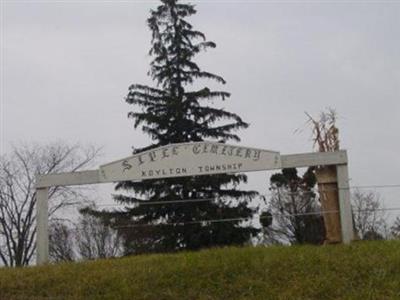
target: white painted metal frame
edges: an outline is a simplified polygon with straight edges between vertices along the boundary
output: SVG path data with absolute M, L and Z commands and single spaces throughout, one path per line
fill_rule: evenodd
M 353 238 L 353 222 L 351 209 L 347 159 L 347 155 L 346 151 L 339 151 L 335 152 L 320 152 L 286 155 L 280 155 L 281 161 L 279 168 L 265 168 L 265 170 L 330 165 L 336 165 L 338 182 L 340 215 L 342 238 L 343 243 L 348 244 Z M 101 177 L 100 170 L 89 170 L 80 172 L 53 174 L 38 176 L 36 184 L 37 206 L 37 238 L 36 242 L 37 256 L 37 265 L 48 263 L 49 259 L 48 215 L 48 188 L 56 186 L 64 186 L 93 184 L 110 182 Z

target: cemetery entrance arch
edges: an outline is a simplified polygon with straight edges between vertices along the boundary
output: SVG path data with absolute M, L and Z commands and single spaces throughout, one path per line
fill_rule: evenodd
M 40 175 L 36 179 L 37 211 L 37 239 L 36 243 L 37 265 L 46 264 L 49 260 L 48 213 L 48 191 L 49 187 L 107 183 L 132 180 L 136 181 L 150 179 L 187 176 L 197 176 L 224 173 L 251 172 L 256 171 L 315 166 L 336 166 L 337 180 L 339 195 L 339 201 L 342 243 L 350 243 L 353 236 L 353 224 L 351 210 L 347 158 L 347 151 L 306 153 L 286 155 L 282 155 L 278 152 L 273 151 L 212 142 L 196 142 L 192 143 L 171 144 L 139 153 L 101 166 L 96 170 L 67 173 Z

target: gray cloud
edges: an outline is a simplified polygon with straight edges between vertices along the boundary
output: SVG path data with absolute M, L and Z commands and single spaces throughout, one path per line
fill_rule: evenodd
M 211 2 L 199 1 L 197 14 L 192 22 L 218 45 L 217 49 L 201 55 L 199 61 L 203 67 L 220 74 L 227 79 L 226 89 L 232 93 L 231 99 L 219 105 L 239 113 L 252 126 L 241 134 L 243 145 L 260 147 L 288 153 L 309 152 L 312 146 L 308 129 L 301 134 L 293 134 L 294 130 L 303 126 L 306 120 L 304 110 L 314 114 L 329 106 L 336 108 L 341 117 L 339 122 L 343 147 L 349 151 L 352 184 L 373 184 L 400 183 L 400 178 L 397 173 L 400 167 L 399 151 L 400 79 L 400 3 L 343 2 L 339 3 L 323 2 Z M 145 23 L 149 10 L 156 2 L 26 2 L 3 2 L 2 45 L 2 106 L 1 135 L 2 151 L 7 151 L 9 142 L 24 140 L 46 141 L 60 139 L 105 145 L 104 163 L 130 154 L 131 146 L 140 146 L 149 143 L 147 138 L 135 130 L 125 114 L 132 108 L 123 101 L 130 83 L 139 82 L 150 83 L 147 73 L 149 58 L 150 34 Z M 250 174 L 250 186 L 264 192 L 269 177 L 264 173 Z M 400 193 L 399 189 L 381 191 L 388 206 L 395 206 Z

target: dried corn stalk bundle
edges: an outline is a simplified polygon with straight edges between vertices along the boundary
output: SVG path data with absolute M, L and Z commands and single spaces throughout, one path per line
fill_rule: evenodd
M 316 175 L 318 183 L 318 188 L 320 196 L 322 209 L 325 228 L 326 232 L 325 243 L 329 244 L 338 243 L 342 240 L 341 235 L 341 231 L 339 209 L 339 200 L 337 180 L 336 167 L 334 166 L 321 166 L 316 169 Z M 314 145 L 319 152 L 331 152 L 339 150 L 339 131 L 336 126 L 337 114 L 333 109 L 328 109 L 328 112 L 322 112 L 318 120 L 314 119 L 310 115 L 306 113 L 309 118 L 309 123 L 311 124 L 313 132 L 313 139 Z

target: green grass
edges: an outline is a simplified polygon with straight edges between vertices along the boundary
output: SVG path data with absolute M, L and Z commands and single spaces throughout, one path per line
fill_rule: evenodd
M 45 299 L 114 299 L 227 299 L 396 299 L 400 299 L 400 241 L 386 242 L 360 242 L 347 246 L 340 245 L 317 247 L 309 246 L 287 247 L 226 248 L 166 255 L 149 255 L 81 263 L 72 263 L 17 269 L 0 269 L 0 300 Z

